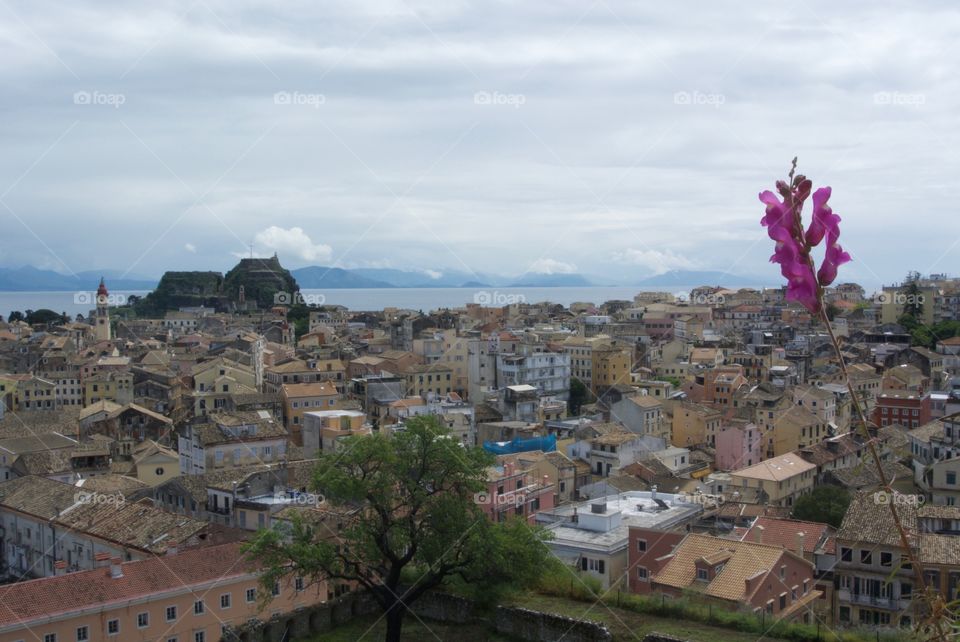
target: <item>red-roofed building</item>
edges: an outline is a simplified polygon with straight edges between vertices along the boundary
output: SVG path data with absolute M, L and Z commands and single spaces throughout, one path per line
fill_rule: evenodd
M 780 546 L 793 551 L 814 565 L 814 588 L 822 593 L 814 608 L 826 620 L 832 616 L 833 591 L 833 568 L 836 562 L 836 530 L 827 524 L 765 516 L 760 516 L 742 536 L 740 541 L 751 541 Z
M 674 547 L 680 543 L 685 536 L 685 532 L 670 532 L 653 529 L 630 526 L 628 538 L 628 585 L 631 593 L 646 594 L 652 592 L 651 579 L 656 576 L 671 558 Z
M 254 617 L 264 617 L 257 602 L 260 589 L 256 567 L 242 558 L 240 544 L 233 543 L 124 563 L 119 558 L 98 560 L 104 566 L 91 570 L 23 582 L 5 587 L 0 606 L 0 642 L 13 642 L 30 639 L 70 642 L 77 640 L 176 640 L 184 642 L 214 642 L 221 639 L 222 625 L 239 625 Z M 267 613 L 284 613 L 325 601 L 328 597 L 326 585 L 309 586 L 292 578 L 281 583 L 267 607 Z

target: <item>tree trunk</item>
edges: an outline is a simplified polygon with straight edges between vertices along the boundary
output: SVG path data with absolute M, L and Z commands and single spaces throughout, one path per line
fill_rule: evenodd
M 401 638 L 401 630 L 406 608 L 398 599 L 386 613 L 386 619 L 387 625 L 385 639 L 386 642 L 400 642 Z

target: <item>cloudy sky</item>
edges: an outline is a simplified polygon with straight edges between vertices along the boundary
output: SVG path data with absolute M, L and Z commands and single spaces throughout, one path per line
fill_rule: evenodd
M 273 3 L 204 0 L 148 3 L 0 1 L 0 138 L 0 266 L 32 265 L 64 272 L 112 268 L 155 277 L 167 269 L 228 269 L 239 255 L 278 253 L 286 266 L 327 265 L 520 274 L 528 271 L 623 275 L 682 269 L 717 269 L 750 276 L 772 270 L 756 194 L 785 173 L 794 154 L 814 183 L 834 186 L 833 209 L 844 217 L 843 240 L 856 259 L 842 277 L 871 284 L 898 279 L 908 270 L 960 272 L 960 217 L 948 190 L 957 183 L 960 13 L 951 3 L 799 2 L 783 3 L 696 3 L 581 1 L 480 2 L 395 0 Z

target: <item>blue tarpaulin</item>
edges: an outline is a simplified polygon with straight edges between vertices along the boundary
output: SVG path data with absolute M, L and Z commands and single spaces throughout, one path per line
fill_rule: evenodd
M 556 450 L 556 435 L 547 435 L 549 436 L 536 437 L 524 439 L 518 438 L 505 442 L 483 442 L 483 448 L 487 451 L 497 455 L 512 454 L 537 450 L 541 450 L 545 452 L 551 452 Z

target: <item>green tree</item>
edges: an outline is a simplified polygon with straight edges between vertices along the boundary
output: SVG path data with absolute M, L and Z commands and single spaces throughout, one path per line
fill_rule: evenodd
M 924 308 L 924 298 L 921 288 L 919 284 L 920 276 L 919 272 L 909 272 L 905 281 L 901 294 L 896 295 L 904 298 L 904 314 L 914 317 L 918 321 L 922 320 Z
M 497 590 L 507 586 L 527 587 L 537 583 L 550 555 L 543 542 L 544 532 L 519 521 L 495 525 L 480 509 L 492 456 L 478 448 L 463 448 L 434 417 L 419 417 L 408 422 L 406 429 L 389 436 L 382 433 L 347 438 L 339 452 L 321 454 L 313 484 L 332 506 L 353 507 L 338 534 L 304 519 L 294 519 L 290 528 L 262 530 L 247 547 L 247 555 L 263 564 L 262 585 L 271 588 L 281 577 L 301 576 L 315 583 L 330 581 L 353 582 L 368 590 L 385 614 L 388 642 L 398 642 L 408 607 L 428 590 L 455 579 L 477 591 Z
M 571 415 L 579 415 L 582 407 L 589 399 L 589 391 L 584 383 L 578 378 L 570 378 L 569 406 Z
M 28 310 L 25 319 L 28 324 L 45 324 L 58 323 L 62 321 L 62 316 L 50 309 L 41 309 L 34 311 L 32 310 Z
M 801 496 L 794 505 L 792 516 L 795 519 L 829 524 L 835 527 L 839 527 L 847 510 L 851 499 L 849 493 L 841 487 L 828 485 L 822 485 L 814 488 L 812 492 Z

